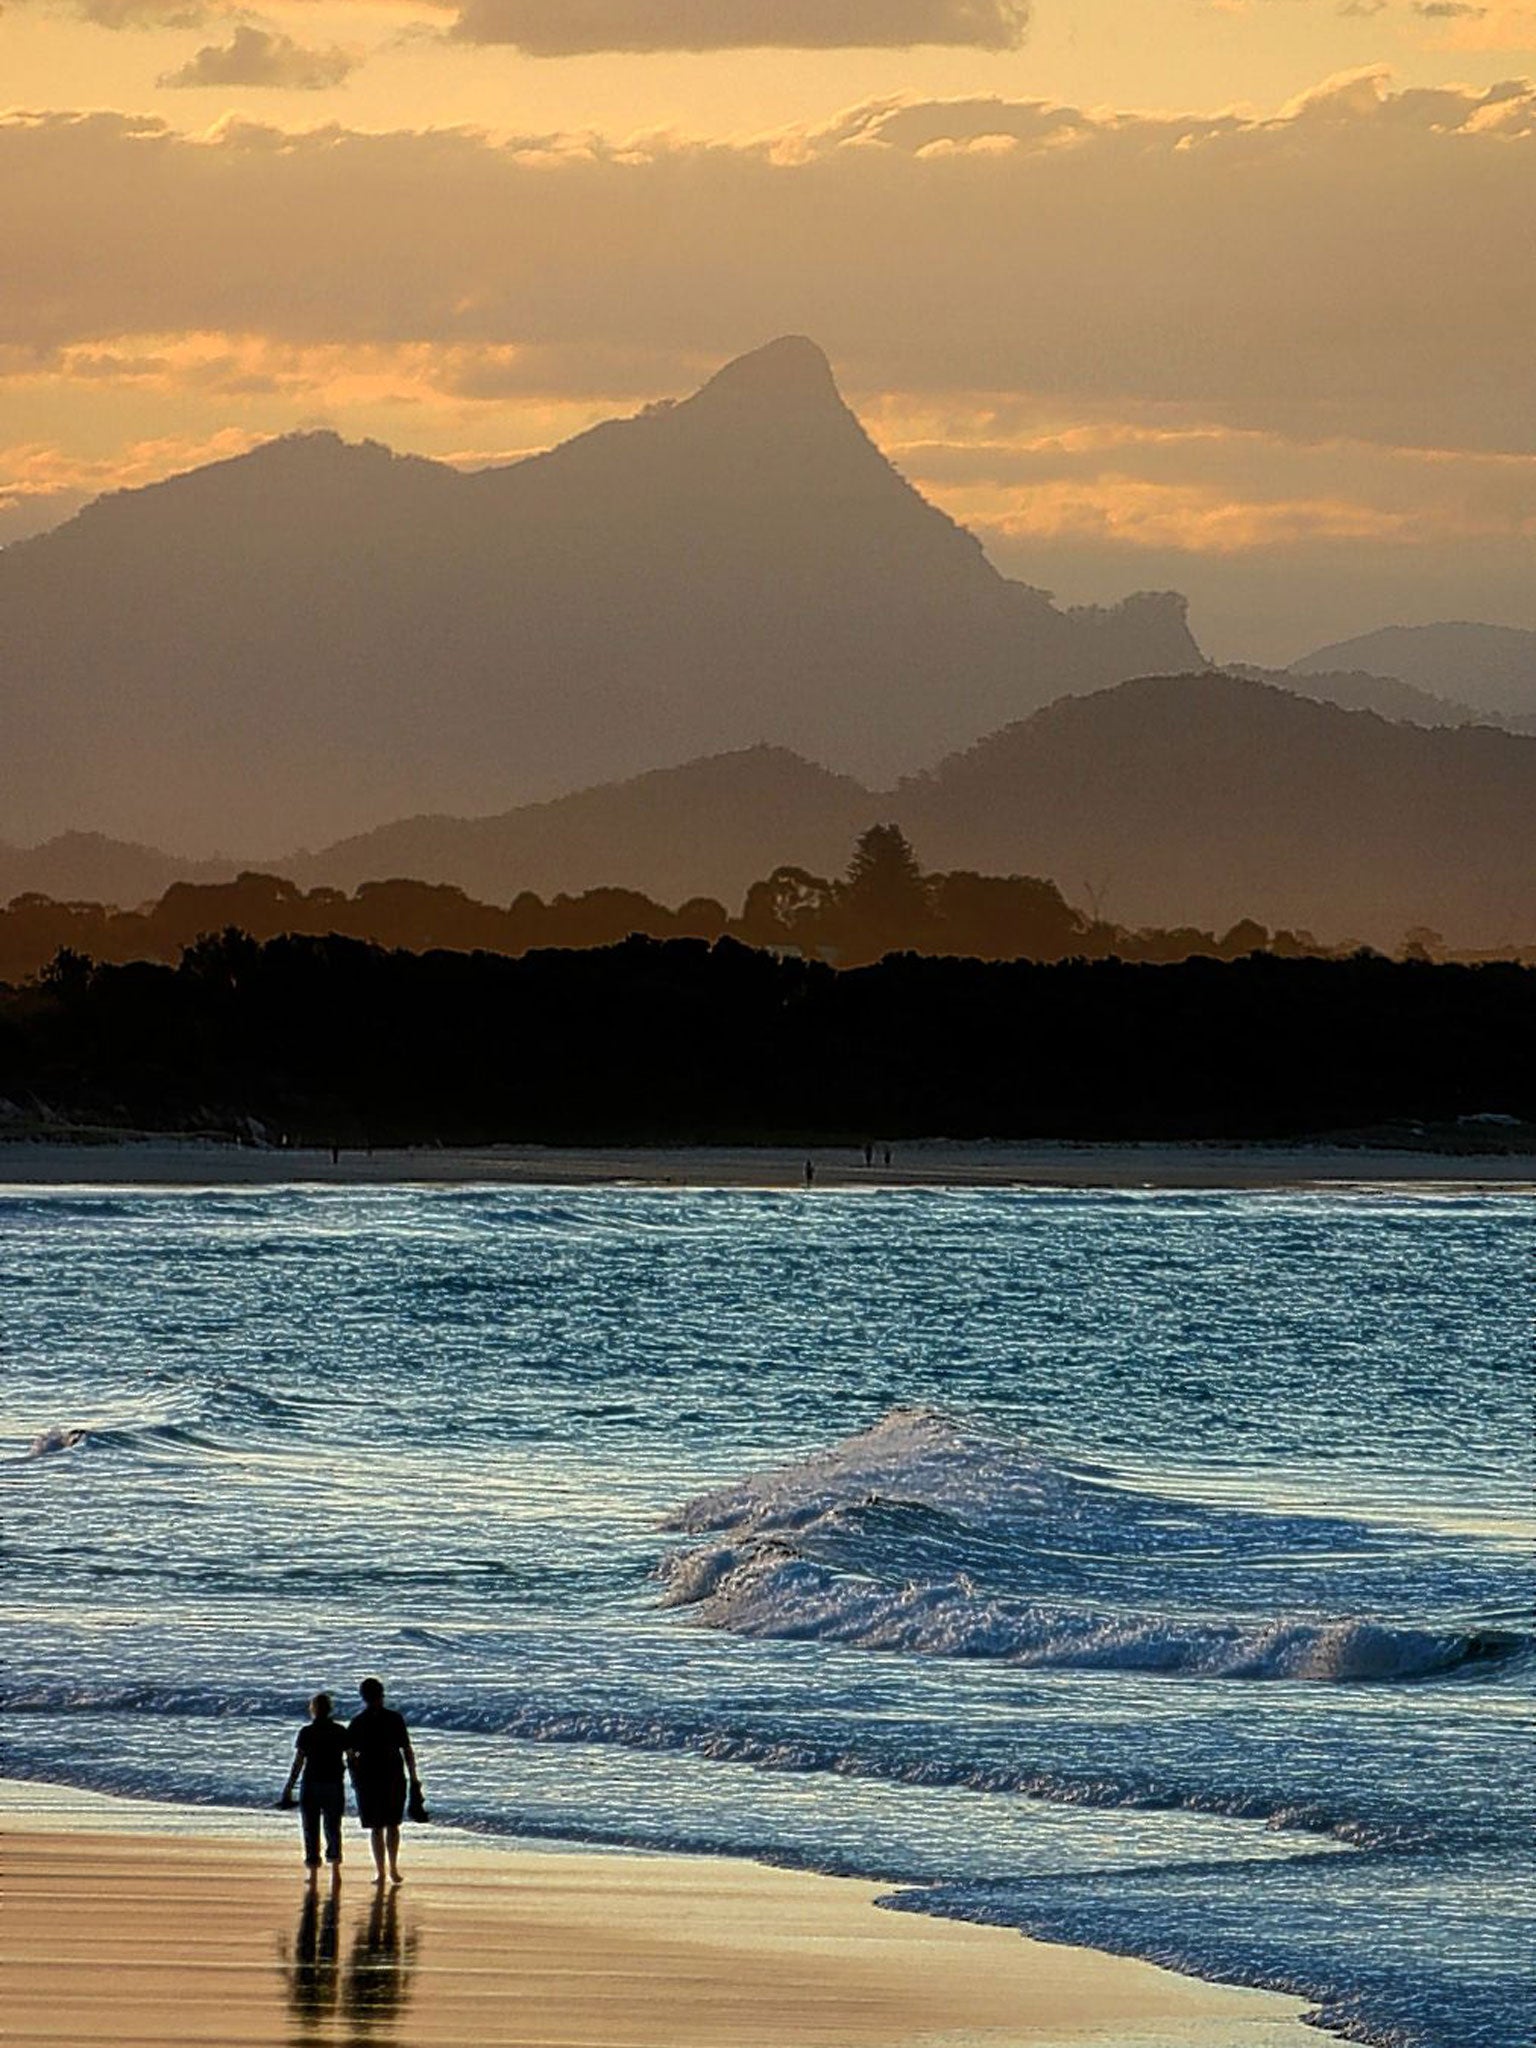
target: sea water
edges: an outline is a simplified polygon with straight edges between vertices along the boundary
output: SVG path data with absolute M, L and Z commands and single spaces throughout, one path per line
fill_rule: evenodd
M 173 1800 L 267 1806 L 283 1780 L 306 1695 L 377 1670 L 412 1721 L 435 1818 L 479 1832 L 740 1853 L 883 1880 L 898 1908 L 976 1918 L 1299 1994 L 1346 2038 L 1440 2048 L 1510 2048 L 1532 2037 L 1533 1957 L 1533 1206 L 1526 1197 L 1469 1192 L 1214 1193 L 463 1188 L 0 1191 L 0 1502 L 4 1522 L 0 1729 L 9 1774 Z

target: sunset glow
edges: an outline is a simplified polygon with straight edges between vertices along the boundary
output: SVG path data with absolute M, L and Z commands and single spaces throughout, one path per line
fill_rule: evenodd
M 880 443 L 927 494 L 976 530 L 1007 569 L 1080 599 L 1166 581 L 1188 590 L 1203 645 L 1264 660 L 1410 610 L 1531 622 L 1536 565 L 1536 281 L 1536 85 L 1536 7 L 1340 9 L 1327 0 L 1083 0 L 1078 4 L 782 7 L 665 5 L 307 0 L 262 12 L 157 0 L 18 1 L 0 19 L 11 112 L 0 118 L 0 224 L 10 272 L 0 344 L 0 541 L 47 528 L 90 497 L 317 424 L 465 465 L 515 458 L 654 399 L 685 394 L 724 359 L 785 330 L 814 334 Z

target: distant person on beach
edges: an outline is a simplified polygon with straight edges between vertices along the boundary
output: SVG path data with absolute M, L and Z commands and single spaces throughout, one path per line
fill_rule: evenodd
M 277 1804 L 291 1809 L 296 1785 L 300 1788 L 298 1797 L 306 1868 L 313 1875 L 319 1871 L 322 1828 L 326 1860 L 332 1867 L 334 1877 L 339 1877 L 342 1858 L 342 1824 L 345 1802 L 347 1728 L 334 1720 L 332 1696 L 320 1691 L 309 1702 L 310 1721 L 298 1731 L 292 1768 Z
M 815 1169 L 812 1160 L 807 1158 L 804 1164 L 804 1184 L 808 1190 L 814 1184 Z
M 346 1745 L 360 1825 L 370 1833 L 377 1882 L 382 1883 L 387 1873 L 392 1884 L 401 1882 L 398 1860 L 400 1826 L 406 1812 L 408 1790 L 413 1817 L 425 1818 L 420 1781 L 411 1740 L 403 1716 L 385 1706 L 385 1689 L 377 1677 L 363 1679 L 359 1689 L 365 1705 L 347 1729 Z

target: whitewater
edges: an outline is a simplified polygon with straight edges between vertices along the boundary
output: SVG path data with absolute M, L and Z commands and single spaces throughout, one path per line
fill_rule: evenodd
M 1321 2027 L 1387 2048 L 1518 2048 L 1532 2039 L 1536 1957 L 1533 1209 L 1526 1197 L 1447 1189 L 1274 1193 L 459 1188 L 0 1189 L 0 1736 L 5 1774 L 203 1805 L 269 1806 L 307 1695 L 379 1668 L 412 1721 L 436 1818 L 481 1833 L 736 1853 L 882 1880 L 894 1908 L 984 1920 L 1303 1996 Z

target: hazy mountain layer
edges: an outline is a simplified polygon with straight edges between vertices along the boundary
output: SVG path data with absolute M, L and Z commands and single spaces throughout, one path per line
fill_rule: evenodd
M 486 817 L 419 816 L 274 865 L 308 887 L 402 877 L 453 884 L 488 902 L 620 884 L 674 905 L 703 893 L 736 908 L 748 884 L 784 863 L 832 876 L 845 866 L 855 836 L 873 821 L 899 821 L 928 868 L 1043 875 L 1083 908 L 1129 926 L 1194 926 L 1223 931 L 1240 918 L 1395 947 L 1409 927 L 1430 926 L 1460 948 L 1536 942 L 1536 739 L 1492 729 L 1397 723 L 1219 672 L 1137 681 L 1054 704 L 882 794 L 778 748 L 752 747 Z M 27 855 L 0 854 L 0 898 L 27 887 L 133 905 L 174 879 L 218 879 L 219 871 L 78 835 Z
M 0 844 L 0 904 L 31 892 L 59 901 L 103 902 L 129 908 L 155 898 L 176 881 L 213 882 L 231 878 L 237 872 L 235 863 L 216 861 L 199 863 L 179 859 L 155 848 L 113 840 L 96 833 L 69 832 L 30 848 Z
M 1321 938 L 1395 944 L 1409 925 L 1432 926 L 1462 946 L 1489 946 L 1536 936 L 1536 739 L 1480 726 L 1429 729 L 1309 700 L 1284 690 L 1210 672 L 1197 676 L 1147 679 L 1054 705 L 951 759 L 897 792 L 896 813 L 933 866 L 1004 867 L 1051 876 L 1070 899 L 1124 924 L 1191 922 L 1220 930 L 1239 916 L 1313 931 Z
M 488 900 L 507 901 L 525 888 L 547 897 L 612 883 L 639 889 L 673 905 L 703 892 L 736 906 L 748 884 L 786 861 L 828 874 L 842 870 L 854 837 L 871 821 L 872 794 L 853 778 L 836 776 L 785 749 L 760 747 L 700 760 L 486 818 L 419 817 L 359 836 L 283 867 L 297 880 L 353 889 L 363 881 L 397 877 L 450 882 Z
M 1372 711 L 1386 719 L 1433 727 L 1491 723 L 1511 729 L 1508 720 L 1468 704 L 1444 698 L 1392 676 L 1377 675 L 1364 671 L 1270 670 L 1254 664 L 1225 663 L 1222 672 L 1278 687 L 1320 702 L 1332 703 L 1346 709 Z
M 1292 664 L 1290 672 L 1301 677 L 1325 671 L 1362 670 L 1382 677 L 1394 677 L 1421 690 L 1523 720 L 1536 717 L 1536 631 L 1506 626 L 1463 622 L 1448 622 L 1414 627 L 1390 626 L 1317 650 Z
M 81 826 L 191 852 L 280 852 L 418 811 L 486 811 L 687 758 L 771 741 L 861 776 L 889 780 L 1067 691 L 1199 660 L 1178 597 L 1143 595 L 1113 609 L 1058 610 L 1044 593 L 1000 576 L 973 537 L 918 495 L 879 453 L 839 396 L 825 358 L 811 342 L 790 337 L 730 364 L 689 400 L 604 425 L 540 457 L 472 474 L 324 434 L 298 435 L 155 486 L 99 499 L 62 527 L 0 553 L 0 662 L 9 706 L 0 760 L 0 832 L 21 841 Z
M 410 873 L 502 901 L 530 886 L 545 894 L 617 881 L 672 902 L 702 892 L 736 904 L 747 883 L 781 861 L 835 873 L 864 825 L 889 818 L 906 828 L 926 866 L 1048 876 L 1072 901 L 1127 925 L 1196 925 L 1223 931 L 1240 917 L 1312 931 L 1324 939 L 1396 944 L 1409 926 L 1428 925 L 1464 947 L 1536 939 L 1536 740 L 1481 727 L 1422 729 L 1219 673 L 1143 680 L 1054 704 L 885 794 L 872 794 L 778 750 L 755 749 L 483 820 L 419 819 L 333 848 L 293 870 L 309 884 Z

